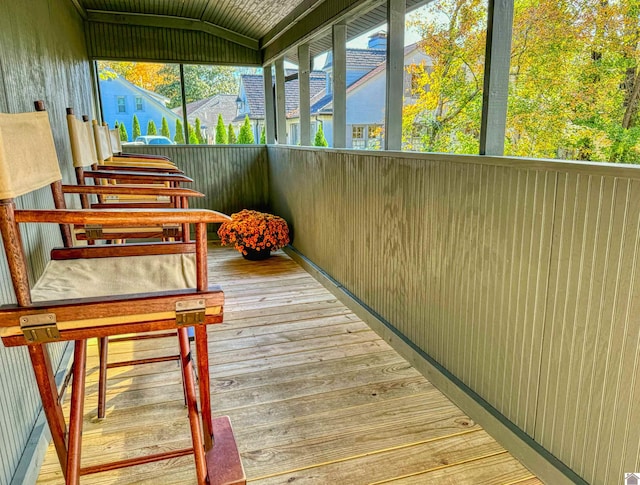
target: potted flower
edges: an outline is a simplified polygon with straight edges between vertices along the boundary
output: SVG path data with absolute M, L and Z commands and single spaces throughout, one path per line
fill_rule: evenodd
M 222 245 L 233 245 L 246 259 L 255 260 L 260 260 L 268 258 L 271 252 L 276 250 L 289 243 L 289 231 L 286 221 L 280 217 L 270 214 L 246 209 L 231 215 L 231 220 L 225 222 L 220 226 L 218 233 Z

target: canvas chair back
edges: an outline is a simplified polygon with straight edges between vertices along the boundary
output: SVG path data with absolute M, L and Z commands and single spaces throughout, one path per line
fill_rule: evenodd
M 115 129 L 109 130 L 110 138 L 112 153 L 114 155 L 122 153 L 122 146 L 120 137 L 120 133 L 118 128 L 113 128 Z
M 57 155 L 47 112 L 32 112 L 28 113 L 6 114 L 0 112 L 0 199 L 11 199 L 25 194 L 49 185 L 62 179 Z
M 113 154 L 109 130 L 108 126 L 99 124 L 97 120 L 93 120 L 93 128 L 95 143 L 97 154 L 97 158 L 100 164 L 112 158 Z
M 67 119 L 68 129 L 71 146 L 73 163 L 75 168 L 89 168 L 98 162 L 96 149 L 93 137 L 93 132 L 90 123 L 82 121 L 72 114 L 68 114 Z

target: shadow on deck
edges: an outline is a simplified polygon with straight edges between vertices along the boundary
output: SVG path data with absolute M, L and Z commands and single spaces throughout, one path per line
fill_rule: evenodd
M 542 483 L 434 387 L 327 290 L 281 251 L 265 262 L 245 262 L 234 249 L 212 248 L 209 255 L 211 281 L 223 286 L 226 298 L 224 324 L 209 327 L 213 409 L 214 415 L 230 415 L 249 483 L 260 484 L 360 484 L 383 483 L 406 484 L 535 484 Z M 173 362 L 110 369 L 105 421 L 96 421 L 98 363 L 96 342 L 90 341 L 84 431 L 83 466 L 191 446 L 179 370 Z M 82 484 L 142 484 L 196 483 L 192 457 L 187 457 L 83 477 Z M 172 338 L 113 343 L 110 347 L 110 361 L 134 359 L 171 353 L 176 347 Z M 64 483 L 54 451 L 50 446 L 37 483 Z

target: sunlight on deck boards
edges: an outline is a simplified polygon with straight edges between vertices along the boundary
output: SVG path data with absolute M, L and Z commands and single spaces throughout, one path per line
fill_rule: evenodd
M 259 485 L 284 484 L 358 484 L 381 483 L 408 484 L 540 484 L 538 479 L 465 415 L 320 284 L 281 251 L 265 262 L 247 262 L 233 249 L 212 247 L 209 256 L 209 280 L 222 286 L 226 299 L 224 324 L 209 326 L 213 409 L 214 415 L 230 415 L 249 483 Z M 96 341 L 91 340 L 89 350 L 82 458 L 83 466 L 191 446 L 179 370 L 175 362 L 113 368 L 109 372 L 106 420 L 96 422 L 98 360 Z M 196 483 L 191 456 L 82 477 L 82 484 L 145 484 Z M 113 343 L 109 346 L 110 362 L 176 353 L 176 339 L 170 338 Z M 54 450 L 50 446 L 37 483 L 44 484 L 64 483 Z

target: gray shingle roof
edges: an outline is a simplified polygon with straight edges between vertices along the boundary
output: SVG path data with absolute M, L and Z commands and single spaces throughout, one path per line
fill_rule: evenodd
M 348 48 L 346 51 L 346 59 L 347 69 L 368 70 L 373 69 L 386 60 L 386 50 L 382 49 L 358 49 Z M 327 56 L 323 70 L 325 70 L 332 67 L 332 51 Z
M 241 80 L 245 92 L 250 114 L 250 119 L 263 119 L 265 114 L 264 99 L 264 83 L 262 75 L 242 75 Z M 285 82 L 285 107 L 288 117 L 292 116 L 298 109 L 299 89 L 299 82 L 297 78 Z M 313 97 L 326 88 L 326 73 L 322 71 L 312 71 L 310 74 L 310 96 Z M 237 119 L 244 119 L 244 115 L 239 115 Z M 296 71 L 287 71 L 287 75 Z

